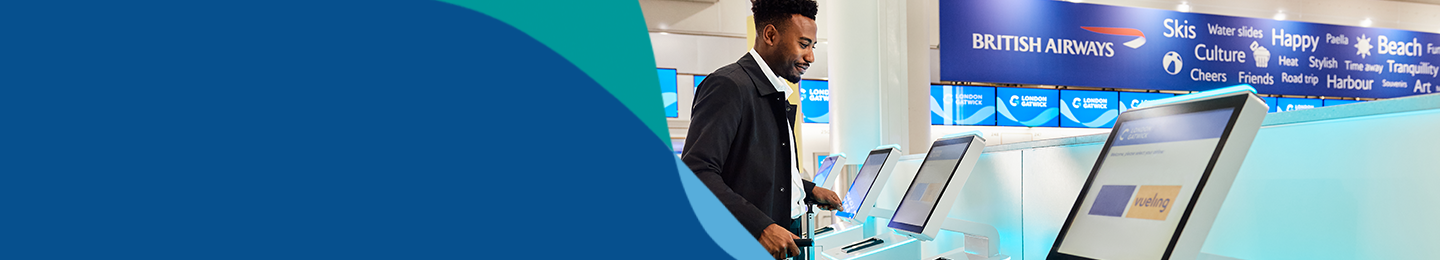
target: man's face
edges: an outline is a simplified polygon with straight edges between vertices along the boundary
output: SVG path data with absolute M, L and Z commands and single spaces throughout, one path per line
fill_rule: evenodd
M 784 22 L 775 24 L 778 32 L 772 42 L 774 60 L 769 57 L 764 58 L 767 64 L 776 75 L 795 83 L 799 82 L 802 76 L 814 60 L 814 46 L 816 42 L 817 27 L 814 20 L 795 13 L 791 18 Z

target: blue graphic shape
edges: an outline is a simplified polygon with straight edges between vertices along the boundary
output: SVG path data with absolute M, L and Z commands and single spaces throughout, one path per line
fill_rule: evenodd
M 7 55 L 7 66 L 2 98 L 7 127 L 3 140 L 5 213 L 7 237 L 6 259 L 274 259 L 529 259 L 560 247 L 577 252 L 729 259 L 690 211 L 669 150 L 632 112 L 576 66 L 523 32 L 477 11 L 438 1 L 253 1 L 242 2 L 170 1 L 7 2 L 4 19 L 22 25 L 6 31 Z M 579 165 L 603 165 L 626 161 L 622 176 L 555 166 L 558 157 L 532 155 L 553 153 L 557 147 L 605 147 L 605 152 L 581 152 L 558 160 Z M 553 124 L 557 115 L 567 124 L 593 126 L 580 138 L 573 129 L 529 126 Z M 498 238 L 484 234 L 544 234 L 560 242 Z M 569 224 L 578 218 L 605 224 L 578 229 Z M 638 67 L 626 71 L 647 80 L 652 68 Z M 612 203 L 563 203 L 578 198 L 602 198 Z M 635 227 L 654 227 L 663 231 L 635 232 Z M 545 91 L 543 103 L 528 98 Z M 635 241 L 647 241 L 644 249 L 635 248 Z M 747 257 L 764 252 L 757 245 Z M 653 90 L 653 83 L 635 85 Z
M 728 254 L 735 259 L 768 259 L 769 255 L 765 254 L 763 248 L 733 216 L 708 188 L 704 183 L 700 181 L 681 159 L 677 156 L 674 161 L 688 201 L 696 217 L 708 235 Z
M 959 125 L 996 125 L 995 112 L 996 114 L 995 101 L 996 92 L 994 87 L 968 86 L 955 86 L 953 96 L 954 124 Z
M 997 121 L 997 125 L 1004 126 L 1049 127 L 1055 127 L 1059 126 L 1058 120 L 1059 114 L 1058 101 L 1059 97 L 1057 90 L 1043 89 L 996 88 L 997 95 L 996 100 L 998 113 L 1002 116 Z M 1026 102 L 1025 97 L 1044 100 L 1031 100 L 1030 103 L 1043 103 L 1043 106 L 1025 107 Z
M 1076 117 L 1069 107 L 1062 105 L 1061 108 L 1061 112 L 1069 121 L 1062 121 L 1062 126 L 1068 123 L 1073 124 L 1078 124 L 1075 122 L 1088 128 L 1100 128 L 1113 126 L 1114 121 L 1118 116 L 1118 110 L 1110 109 L 1094 119 L 1088 122 L 1080 122 L 1081 120 L 1076 118 Z M 1072 126 L 1064 126 L 1068 128 Z
M 666 117 L 671 118 L 678 118 L 678 92 L 677 71 L 674 69 L 662 69 L 657 69 L 659 78 L 662 100 Z
M 1105 91 L 1067 90 L 1060 90 L 1060 97 L 1063 104 L 1060 104 L 1061 112 L 1065 119 L 1060 122 L 1060 127 L 1110 128 L 1113 124 L 1119 113 L 1117 106 L 1118 98 L 1117 92 Z
M 695 75 L 693 79 L 693 84 L 692 88 L 698 88 L 698 87 L 703 81 L 706 77 L 707 76 L 702 75 Z
M 1097 194 L 1088 214 L 1093 215 L 1119 217 L 1123 215 L 1130 199 L 1132 197 L 1137 186 L 1133 185 L 1104 185 Z
M 973 114 L 966 118 L 962 119 L 957 122 L 958 125 L 992 125 L 995 119 L 996 111 L 996 106 L 987 106 L 978 110 Z M 986 121 L 992 122 L 989 124 L 985 124 Z

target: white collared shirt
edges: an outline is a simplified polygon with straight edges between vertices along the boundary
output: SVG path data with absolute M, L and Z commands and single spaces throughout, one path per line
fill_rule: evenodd
M 792 167 L 789 167 L 791 178 L 790 193 L 791 197 L 790 208 L 790 215 L 792 219 L 798 218 L 804 214 L 805 210 L 805 205 L 803 201 L 806 193 L 803 189 L 803 180 L 798 170 L 798 165 L 794 149 L 797 149 L 795 144 L 792 125 L 787 122 L 787 133 L 789 137 L 792 150 L 788 151 Z M 782 92 L 787 98 L 792 91 L 787 80 L 779 77 L 769 68 L 767 64 L 753 48 L 748 53 L 756 60 L 766 77 L 777 91 Z

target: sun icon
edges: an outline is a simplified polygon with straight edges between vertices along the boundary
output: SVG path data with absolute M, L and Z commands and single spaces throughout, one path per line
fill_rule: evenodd
M 1369 44 L 1370 39 L 1363 35 L 1357 38 L 1358 42 L 1355 46 L 1358 49 L 1357 52 L 1363 58 L 1371 54 L 1370 50 L 1373 46 Z

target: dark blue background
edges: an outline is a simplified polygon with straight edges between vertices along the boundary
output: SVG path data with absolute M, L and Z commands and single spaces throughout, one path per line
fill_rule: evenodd
M 91 1 L 12 1 L 0 6 L 0 65 L 0 120 L 5 126 L 0 138 L 0 200 L 5 258 L 156 259 L 330 259 L 551 258 L 568 256 L 728 258 L 699 227 L 680 186 L 672 153 L 613 97 L 567 61 L 516 29 L 469 9 L 433 1 Z M 557 27 L 581 18 L 557 17 Z

